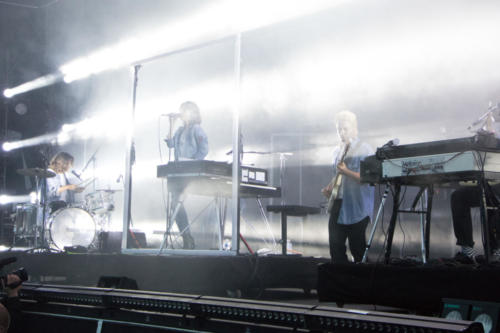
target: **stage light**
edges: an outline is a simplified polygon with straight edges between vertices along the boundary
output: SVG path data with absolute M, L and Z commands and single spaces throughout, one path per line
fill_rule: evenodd
M 57 139 L 57 144 L 62 145 L 69 142 L 71 138 L 69 134 L 66 132 L 62 131 L 58 134 Z
M 9 98 L 19 94 L 37 89 L 51 85 L 55 83 L 60 80 L 62 74 L 58 73 L 56 74 L 50 74 L 37 78 L 33 80 L 12 88 L 5 89 L 3 93 L 5 97 Z
M 11 143 L 10 142 L 6 142 L 2 144 L 2 149 L 7 152 L 12 150 L 13 148 Z
M 10 98 L 14 96 L 12 89 L 5 89 L 3 93 L 3 94 L 6 98 Z
M 15 195 L 17 196 L 11 195 L 0 195 L 0 205 L 4 205 L 14 203 L 19 203 L 30 202 L 30 198 L 31 194 L 29 195 Z
M 37 192 L 31 192 L 29 195 L 30 199 L 30 203 L 34 204 L 37 203 L 38 199 L 39 199 L 38 196 Z

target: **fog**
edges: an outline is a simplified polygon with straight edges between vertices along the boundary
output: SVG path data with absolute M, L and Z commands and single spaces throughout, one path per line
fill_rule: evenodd
M 500 5 L 495 1 L 346 1 L 320 12 L 245 32 L 241 35 L 241 105 L 240 120 L 245 154 L 243 164 L 269 169 L 271 185 L 282 186 L 282 199 L 264 199 L 262 204 L 281 203 L 317 206 L 324 202 L 319 190 L 331 179 L 332 148 L 338 143 L 333 118 L 337 111 L 349 109 L 358 115 L 360 137 L 376 148 L 393 138 L 399 138 L 401 144 L 448 139 L 474 135 L 466 128 L 487 110 L 490 101 L 496 103 L 500 97 L 500 47 L 496 39 L 500 26 Z M 209 138 L 208 160 L 231 162 L 231 156 L 226 154 L 232 147 L 233 102 L 238 95 L 235 86 L 234 39 L 225 40 L 169 55 L 143 64 L 139 71 L 134 129 L 136 160 L 133 170 L 132 229 L 144 231 L 151 246 L 159 246 L 165 229 L 165 203 L 167 184 L 156 176 L 156 166 L 167 163 L 169 154 L 164 141 L 169 129 L 169 118 L 161 115 L 177 112 L 180 104 L 189 99 L 200 106 L 203 120 L 202 125 Z M 213 3 L 206 1 L 61 1 L 37 10 L 43 15 L 46 41 L 45 55 L 47 67 L 56 68 L 69 61 L 105 47 L 111 47 L 123 39 L 152 33 Z M 97 133 L 75 140 L 62 149 L 71 149 L 77 160 L 76 169 L 81 168 L 96 149 L 95 160 L 86 171 L 85 177 L 96 177 L 95 188 L 89 187 L 81 198 L 97 189 L 114 189 L 115 208 L 109 229 L 121 231 L 125 153 L 126 121 L 131 114 L 133 81 L 132 68 L 121 68 L 72 83 L 52 93 L 54 103 L 65 108 L 65 122 L 76 122 L 106 114 L 114 115 Z M 327 255 L 327 214 L 291 220 L 289 234 L 296 250 L 307 255 Z M 243 199 L 241 232 L 255 249 L 274 247 L 273 238 L 279 239 L 279 215 L 268 215 L 270 228 L 262 217 L 255 199 Z M 190 228 L 201 249 L 217 249 L 218 241 L 215 206 L 210 206 L 211 197 L 190 195 L 185 202 L 190 219 L 200 216 Z M 454 247 L 448 203 L 448 189 L 436 195 L 434 230 L 431 240 L 441 254 L 450 254 Z M 420 249 L 417 217 L 404 217 L 395 237 L 395 247 L 404 255 L 416 255 Z M 23 74 L 27 81 L 47 72 Z M 381 231 L 375 238 L 379 247 L 384 241 Z M 192 26 L 193 30 L 202 32 L 210 27 Z M 231 233 L 231 225 L 226 223 L 226 239 Z M 280 170 L 280 158 L 286 158 L 284 166 Z M 411 188 L 407 195 L 411 203 Z

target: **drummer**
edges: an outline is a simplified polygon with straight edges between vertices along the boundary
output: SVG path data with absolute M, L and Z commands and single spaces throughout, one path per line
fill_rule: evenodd
M 75 178 L 70 176 L 68 172 L 73 167 L 74 158 L 72 155 L 66 152 L 58 152 L 51 160 L 48 169 L 56 173 L 56 176 L 51 178 L 46 178 L 46 184 L 47 202 L 49 205 L 51 212 L 53 212 L 70 204 L 75 202 L 75 193 L 83 192 L 84 188 L 70 182 L 68 179 Z

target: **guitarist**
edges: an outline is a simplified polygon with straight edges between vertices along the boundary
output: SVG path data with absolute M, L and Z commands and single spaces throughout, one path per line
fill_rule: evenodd
M 348 263 L 346 252 L 346 240 L 348 240 L 351 253 L 355 262 L 361 262 L 366 246 L 365 231 L 372 214 L 374 202 L 374 189 L 367 184 L 360 184 L 360 163 L 365 157 L 374 153 L 371 147 L 358 139 L 357 118 L 355 114 L 349 111 L 341 111 L 335 115 L 335 122 L 338 136 L 341 142 L 334 150 L 334 156 L 333 165 L 334 175 L 332 180 L 322 191 L 331 204 L 329 223 L 329 237 L 330 253 L 333 263 Z

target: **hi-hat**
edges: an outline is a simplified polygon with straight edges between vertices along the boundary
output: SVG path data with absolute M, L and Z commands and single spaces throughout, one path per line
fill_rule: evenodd
M 26 176 L 32 176 L 40 178 L 48 178 L 55 177 L 56 173 L 50 170 L 43 169 L 41 168 L 26 168 L 24 169 L 17 169 L 16 172 L 21 175 Z

